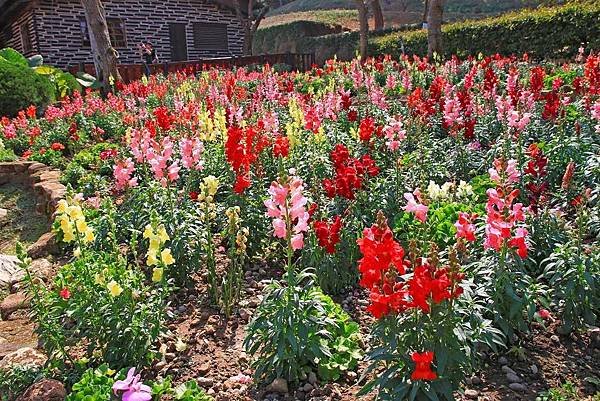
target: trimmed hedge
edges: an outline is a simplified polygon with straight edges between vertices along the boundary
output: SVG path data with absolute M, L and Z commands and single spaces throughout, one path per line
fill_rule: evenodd
M 588 49 L 600 49 L 600 3 L 569 4 L 564 6 L 520 11 L 496 17 L 450 24 L 443 26 L 443 44 L 445 57 L 455 54 L 462 57 L 481 53 L 487 55 L 498 53 L 506 55 L 527 53 L 534 58 L 561 59 L 576 56 L 579 47 L 583 45 Z M 427 53 L 427 33 L 423 30 L 402 33 L 393 33 L 370 41 L 370 51 L 372 55 L 390 54 L 394 56 L 400 56 L 404 45 L 404 53 L 423 55 Z
M 444 57 L 456 54 L 462 57 L 479 54 L 490 55 L 497 53 L 504 55 L 521 55 L 527 52 L 532 58 L 561 59 L 574 57 L 582 44 L 588 49 L 600 49 L 600 0 L 581 3 L 573 3 L 562 6 L 540 8 L 533 10 L 523 10 L 485 19 L 447 24 L 443 26 L 443 35 Z M 254 49 L 262 53 L 283 52 L 314 52 L 316 56 L 316 63 L 321 64 L 335 56 L 339 59 L 346 60 L 354 57 L 357 51 L 359 37 L 358 32 L 347 32 L 321 36 L 309 35 L 285 23 L 257 36 L 262 43 Z M 427 35 L 425 30 L 415 30 L 414 26 L 374 33 L 369 40 L 369 54 L 373 56 L 389 54 L 398 58 L 402 53 L 422 55 L 427 54 Z M 280 41 L 278 35 L 285 35 L 285 41 Z M 297 24 L 308 24 L 305 20 Z
M 36 73 L 33 69 L 12 63 L 0 58 L 0 116 L 7 116 L 11 117 L 16 115 L 18 111 L 24 109 L 33 104 L 39 107 L 44 107 L 54 100 L 54 85 L 45 77 Z
M 275 25 L 265 28 L 259 29 L 255 34 L 253 41 L 253 50 L 254 54 L 269 54 L 291 52 L 302 52 L 297 48 L 300 44 L 298 38 L 303 38 L 315 36 L 320 36 L 342 32 L 342 26 L 320 22 L 300 20 L 285 24 Z

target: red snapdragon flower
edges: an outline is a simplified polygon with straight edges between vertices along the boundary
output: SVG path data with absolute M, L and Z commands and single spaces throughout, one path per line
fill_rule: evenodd
M 273 155 L 276 157 L 286 158 L 289 154 L 290 143 L 288 137 L 286 136 L 281 135 L 276 138 L 273 148 Z
M 159 127 L 164 131 L 170 131 L 171 127 L 175 120 L 175 116 L 171 114 L 168 108 L 164 106 L 161 106 L 154 109 L 153 113 L 156 118 L 156 121 Z
M 371 138 L 376 129 L 375 122 L 374 118 L 370 117 L 365 117 L 367 118 L 362 119 L 359 126 L 359 136 L 360 140 L 364 142 L 368 142 Z
M 62 299 L 67 300 L 71 297 L 71 294 L 68 288 L 66 287 L 65 287 L 60 290 L 59 295 Z
M 433 351 L 427 351 L 422 353 L 414 352 L 412 353 L 411 358 L 415 364 L 415 368 L 411 376 L 411 380 L 425 380 L 429 381 L 437 379 L 437 375 L 431 368 L 431 364 L 433 363 L 434 355 Z
M 54 143 L 52 143 L 51 148 L 52 150 L 57 151 L 61 151 L 65 149 L 65 146 L 63 144 L 56 142 Z
M 341 220 L 340 216 L 338 214 L 331 223 L 322 220 L 314 222 L 315 233 L 318 239 L 319 246 L 325 248 L 327 253 L 331 254 L 335 254 L 335 246 L 340 240 Z

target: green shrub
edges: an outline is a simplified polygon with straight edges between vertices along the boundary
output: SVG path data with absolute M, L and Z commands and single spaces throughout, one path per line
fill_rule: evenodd
M 33 104 L 39 107 L 44 107 L 54 99 L 54 91 L 52 83 L 46 78 L 35 73 L 32 69 L 14 64 L 3 59 L 0 59 L 0 115 L 15 116 L 19 110 L 24 109 Z
M 591 49 L 598 49 L 600 45 L 600 4 L 570 4 L 564 6 L 520 11 L 486 19 L 448 24 L 443 27 L 443 44 L 445 57 L 455 54 L 463 57 L 480 53 L 487 55 L 498 53 L 505 55 L 520 55 L 526 53 L 535 58 L 570 58 L 576 55 L 581 44 Z M 395 33 L 371 40 L 370 51 L 372 55 L 390 54 L 397 57 L 403 53 L 423 55 L 427 53 L 427 33 L 423 30 Z

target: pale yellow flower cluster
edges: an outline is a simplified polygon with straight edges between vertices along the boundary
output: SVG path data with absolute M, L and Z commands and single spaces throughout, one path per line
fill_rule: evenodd
M 212 175 L 204 178 L 202 183 L 200 185 L 200 192 L 198 196 L 199 207 L 202 212 L 201 219 L 204 220 L 208 217 L 210 220 L 214 220 L 216 218 L 216 214 L 214 201 L 214 197 L 218 191 L 219 183 L 218 179 Z
M 146 264 L 149 266 L 157 266 L 153 268 L 152 281 L 154 282 L 158 282 L 162 280 L 164 269 L 163 267 L 158 266 L 160 261 L 165 266 L 169 266 L 175 262 L 171 252 L 170 248 L 165 248 L 161 250 L 161 248 L 170 238 L 166 231 L 165 227 L 161 224 L 155 230 L 151 224 L 147 224 L 143 233 L 143 238 L 149 239 L 149 246 L 147 254 Z
M 295 98 L 291 98 L 288 103 L 288 108 L 291 119 L 288 123 L 287 121 L 285 128 L 286 134 L 290 142 L 290 147 L 292 148 L 299 143 L 299 137 L 300 133 L 304 128 L 305 123 L 303 111 L 298 102 Z
M 85 243 L 88 243 L 94 241 L 95 237 L 93 229 L 87 225 L 83 212 L 80 206 L 76 204 L 70 205 L 65 199 L 58 202 L 56 213 L 57 211 L 57 220 L 60 225 L 60 229 L 63 234 L 63 240 L 68 243 L 80 239 Z M 80 253 L 79 249 L 76 253 Z
M 240 228 L 240 216 L 239 218 L 240 209 L 238 206 L 227 208 L 225 213 L 228 218 L 229 228 L 230 233 L 236 235 L 236 251 L 239 253 L 245 253 L 246 251 L 247 237 L 248 239 L 249 232 L 248 228 L 244 227 Z

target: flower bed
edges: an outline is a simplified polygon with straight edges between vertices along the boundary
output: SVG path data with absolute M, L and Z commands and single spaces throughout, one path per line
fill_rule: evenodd
M 306 73 L 277 73 L 268 68 L 261 71 L 206 71 L 197 76 L 177 74 L 117 86 L 117 92 L 102 100 L 94 92 L 64 100 L 61 107 L 49 107 L 40 119 L 32 108 L 0 123 L 5 145 L 21 156 L 59 167 L 70 194 L 58 204 L 55 231 L 72 258 L 59 272 L 51 287 L 30 280 L 33 314 L 42 346 L 51 357 L 53 373 L 81 381 L 72 384 L 74 400 L 95 388 L 106 398 L 112 391 L 123 399 L 157 399 L 168 394 L 178 399 L 204 399 L 208 381 L 188 382 L 179 389 L 149 373 L 163 370 L 176 353 L 186 354 L 194 335 L 181 339 L 169 329 L 175 311 L 213 309 L 203 334 L 213 336 L 217 322 L 243 319 L 257 286 L 244 285 L 260 264 L 259 274 L 270 279 L 246 328 L 244 345 L 250 364 L 231 380 L 242 394 L 252 385 L 273 392 L 301 391 L 306 397 L 316 382 L 352 381 L 362 374 L 360 394 L 377 393 L 380 399 L 453 399 L 467 376 L 481 367 L 482 361 L 506 347 L 514 348 L 530 330 L 552 320 L 560 334 L 581 333 L 597 323 L 600 306 L 598 236 L 600 229 L 598 201 L 600 177 L 600 58 L 581 53 L 578 63 L 533 65 L 518 58 L 456 59 L 437 66 L 421 59 L 332 62 Z M 331 298 L 350 291 L 366 295 L 361 301 L 372 318 L 357 322 Z M 131 369 L 146 367 L 147 388 Z M 177 383 L 185 381 L 180 369 L 169 369 Z M 193 293 L 196 300 L 183 305 L 182 293 Z M 219 388 L 221 400 L 232 394 Z

